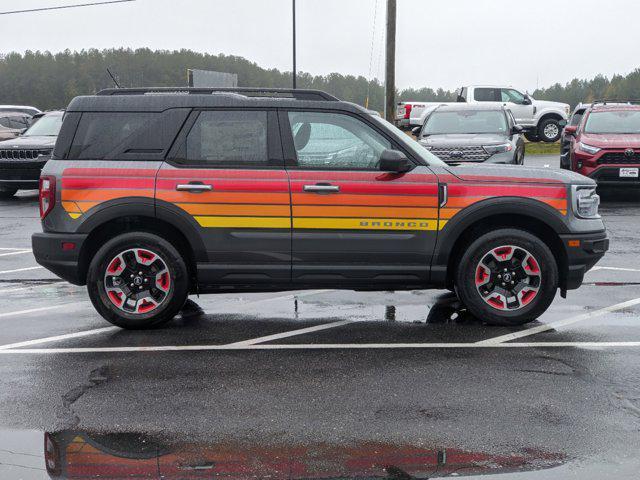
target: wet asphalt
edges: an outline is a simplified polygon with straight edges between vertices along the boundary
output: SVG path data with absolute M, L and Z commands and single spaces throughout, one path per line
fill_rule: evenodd
M 466 313 L 449 291 L 363 293 L 325 290 L 321 291 L 209 296 L 195 299 L 205 313 L 178 318 L 163 329 L 133 333 L 110 328 L 87 336 L 18 347 L 3 353 L 1 346 L 108 327 L 91 307 L 84 289 L 66 284 L 37 266 L 29 250 L 31 233 L 40 229 L 35 192 L 24 192 L 14 199 L 0 200 L 0 478 L 46 479 L 43 439 L 54 445 L 50 473 L 75 479 L 68 453 L 71 444 L 97 449 L 83 474 L 108 476 L 95 465 L 114 467 L 124 478 L 132 461 L 143 478 L 208 478 L 217 475 L 229 478 L 422 478 L 452 475 L 509 478 L 636 478 L 640 467 L 640 346 L 613 342 L 640 342 L 640 303 L 603 313 L 599 310 L 640 298 L 640 191 L 603 191 L 602 213 L 611 237 L 611 250 L 581 288 L 556 301 L 538 322 L 519 328 L 488 327 Z M 477 348 L 472 344 L 515 333 L 521 346 Z M 222 346 L 271 335 L 259 349 L 179 349 Z M 524 164 L 557 168 L 558 157 L 529 157 Z M 546 326 L 595 311 L 595 316 L 545 330 Z M 307 328 L 312 330 L 281 338 L 277 335 Z M 142 472 L 150 458 L 154 466 L 148 477 Z M 422 348 L 416 344 L 435 344 L 438 348 Z M 373 343 L 379 348 L 360 348 Z

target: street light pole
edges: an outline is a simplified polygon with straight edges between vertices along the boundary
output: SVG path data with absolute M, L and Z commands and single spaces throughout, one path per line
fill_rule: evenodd
M 296 53 L 296 0 L 292 0 L 292 7 L 293 29 L 293 89 L 297 89 L 297 76 Z
M 387 17 L 386 40 L 386 57 L 385 80 L 385 117 L 389 122 L 393 122 L 395 118 L 395 74 L 396 52 L 396 0 L 387 0 Z

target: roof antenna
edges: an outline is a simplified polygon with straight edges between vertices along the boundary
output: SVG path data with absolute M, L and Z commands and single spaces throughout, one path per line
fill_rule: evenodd
M 112 73 L 109 68 L 106 68 L 106 69 L 108 73 L 115 85 L 118 89 L 122 88 L 118 82 L 116 78 Z

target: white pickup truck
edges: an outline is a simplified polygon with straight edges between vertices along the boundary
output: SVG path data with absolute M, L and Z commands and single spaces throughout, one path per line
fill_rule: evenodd
M 570 105 L 564 103 L 535 100 L 529 95 L 511 87 L 491 86 L 466 86 L 457 91 L 457 102 L 472 103 L 495 103 L 507 107 L 513 114 L 518 124 L 525 128 L 525 136 L 530 141 L 556 142 L 561 136 L 563 123 L 567 121 L 570 110 Z M 441 102 L 402 102 L 397 105 L 396 118 L 396 124 L 401 128 L 411 129 L 415 127 L 422 126 L 427 115 L 435 107 L 448 104 Z

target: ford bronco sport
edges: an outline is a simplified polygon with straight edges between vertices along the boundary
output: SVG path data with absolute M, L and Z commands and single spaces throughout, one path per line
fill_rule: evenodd
M 396 290 L 447 288 L 454 290 L 473 314 L 489 324 L 518 325 L 535 319 L 549 307 L 557 291 L 578 288 L 585 274 L 608 250 L 607 234 L 599 213 L 594 181 L 571 172 L 513 166 L 448 166 L 386 121 L 356 105 L 343 102 L 323 92 L 305 90 L 207 89 L 116 89 L 74 99 L 69 106 L 51 160 L 46 165 L 40 181 L 40 208 L 44 233 L 33 234 L 33 250 L 39 263 L 73 284 L 86 285 L 95 308 L 108 321 L 125 328 L 146 328 L 167 322 L 179 312 L 189 294 L 296 290 L 322 287 L 359 290 Z

